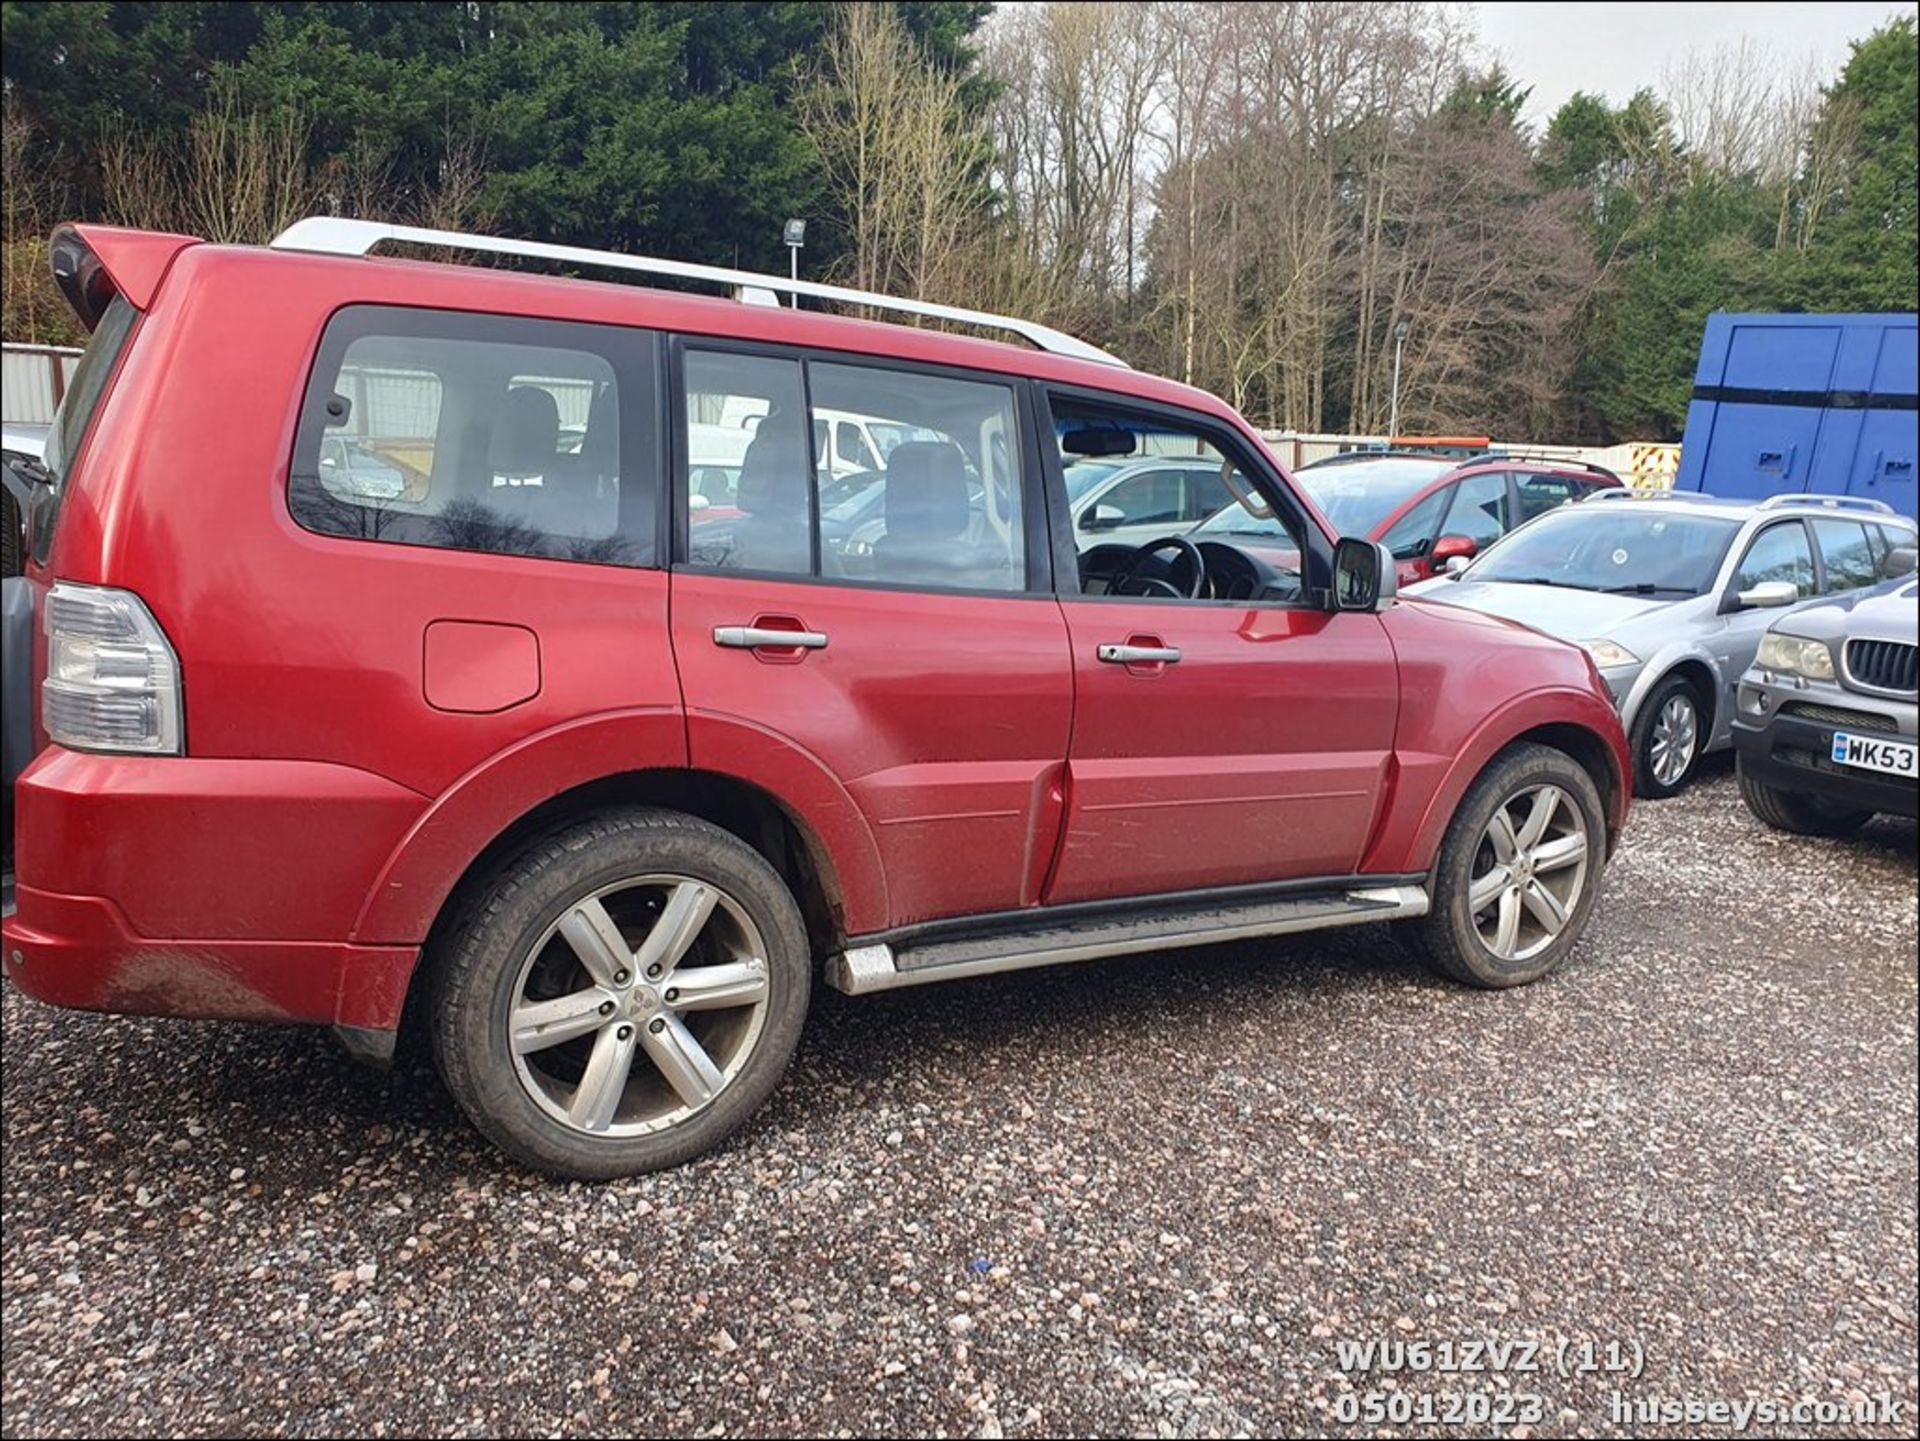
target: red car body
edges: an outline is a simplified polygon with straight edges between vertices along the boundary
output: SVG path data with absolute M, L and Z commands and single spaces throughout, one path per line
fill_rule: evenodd
M 964 595 L 704 572 L 668 561 L 632 567 L 362 542 L 305 530 L 288 511 L 289 469 L 302 395 L 329 319 L 349 304 L 531 317 L 926 364 L 1156 403 L 1228 429 L 1264 458 L 1257 436 L 1217 398 L 1131 371 L 948 334 L 627 286 L 437 264 L 216 246 L 181 237 L 84 227 L 73 232 L 100 265 L 90 284 L 140 312 L 67 478 L 51 546 L 27 571 L 40 602 L 56 580 L 126 589 L 142 598 L 177 653 L 185 715 L 181 755 L 100 754 L 44 745 L 17 785 L 17 913 L 4 922 L 7 975 L 36 998 L 84 1009 L 311 1022 L 391 1034 L 442 906 L 465 874 L 517 829 L 618 787 L 752 826 L 765 815 L 792 827 L 823 935 L 842 945 L 932 920 L 1309 876 L 1424 876 L 1457 804 L 1488 760 L 1523 736 L 1550 741 L 1590 764 L 1606 801 L 1609 845 L 1627 815 L 1625 743 L 1609 696 L 1581 651 L 1502 620 L 1404 601 L 1381 613 L 1090 600 L 1070 588 Z M 1094 646 L 1121 636 L 1163 637 L 1187 651 L 1177 678 L 1088 663 Z M 714 627 L 745 624 L 830 631 L 827 651 L 717 649 Z
M 1410 451 L 1403 453 L 1358 452 L 1302 467 L 1295 482 L 1311 499 L 1314 487 L 1313 472 L 1337 479 L 1343 465 L 1396 460 L 1428 464 L 1434 473 L 1367 529 L 1364 538 L 1389 544 L 1401 586 L 1436 576 L 1452 556 L 1469 560 L 1496 537 L 1489 535 L 1478 541 L 1456 533 L 1450 523 L 1455 518 L 1450 497 L 1463 485 L 1482 477 L 1502 477 L 1506 510 L 1498 525 L 1500 534 L 1558 504 L 1587 497 L 1620 484 L 1617 477 L 1599 467 L 1502 455 L 1476 456 L 1447 467 L 1445 457 Z M 1289 547 L 1262 546 L 1257 540 L 1241 540 L 1242 548 L 1270 555 L 1280 564 L 1291 564 L 1296 557 Z M 1395 533 L 1432 501 L 1438 507 L 1413 538 Z M 1557 488 L 1562 496 L 1545 505 L 1537 498 L 1541 488 Z

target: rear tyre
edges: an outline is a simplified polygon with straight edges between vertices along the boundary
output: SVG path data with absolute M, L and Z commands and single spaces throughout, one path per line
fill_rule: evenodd
M 1683 677 L 1673 676 L 1662 681 L 1639 710 L 1630 737 L 1633 758 L 1635 795 L 1647 799 L 1668 799 L 1680 793 L 1692 779 L 1707 741 L 1704 716 L 1698 692 Z
M 1738 781 L 1741 794 L 1751 812 L 1770 827 L 1794 834 L 1825 837 L 1841 837 L 1856 833 L 1875 813 L 1844 806 L 1824 798 L 1781 789 L 1756 779 L 1741 762 L 1738 766 Z
M 811 967 L 805 928 L 792 896 L 771 866 L 741 840 L 701 820 L 664 811 L 636 809 L 601 814 L 540 838 L 497 873 L 440 941 L 427 1013 L 436 1061 L 450 1091 L 477 1128 L 514 1160 L 568 1179 L 601 1180 L 674 1166 L 719 1144 L 759 1107 L 778 1081 L 798 1040 L 808 1003 Z
M 1578 942 L 1594 906 L 1606 853 L 1606 823 L 1598 788 L 1586 770 L 1563 751 L 1524 742 L 1497 756 L 1469 790 L 1449 827 L 1436 870 L 1432 911 L 1422 920 L 1409 923 L 1415 947 L 1437 971 L 1466 985 L 1497 990 L 1532 982 L 1554 970 Z

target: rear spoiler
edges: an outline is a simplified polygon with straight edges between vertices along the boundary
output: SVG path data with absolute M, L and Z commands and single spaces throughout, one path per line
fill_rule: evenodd
M 160 282 L 175 256 L 187 247 L 201 243 L 197 237 L 90 224 L 63 224 L 54 231 L 49 242 L 51 266 L 55 281 L 78 319 L 91 333 L 114 296 L 122 296 L 138 311 L 149 308 Z

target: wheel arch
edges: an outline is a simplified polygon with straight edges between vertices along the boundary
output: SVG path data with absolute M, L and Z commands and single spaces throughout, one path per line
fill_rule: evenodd
M 877 845 L 846 789 L 815 757 L 769 734 L 755 732 L 754 747 L 734 757 L 740 764 L 688 765 L 688 719 L 680 710 L 660 710 L 594 717 L 532 736 L 467 772 L 427 807 L 393 851 L 367 895 L 351 937 L 356 944 L 426 947 L 467 893 L 533 836 L 608 806 L 650 805 L 694 815 L 738 836 L 768 859 L 796 893 L 813 945 L 824 953 L 843 935 L 883 927 L 887 901 Z M 344 981 L 338 1008 L 364 1026 L 370 1016 L 395 1026 L 419 970 L 417 961 L 404 977 L 382 978 L 378 995 L 349 996 Z
M 1669 679 L 1679 676 L 1688 681 L 1702 708 L 1702 734 L 1709 744 L 1719 722 L 1721 676 L 1713 660 L 1703 651 L 1684 649 L 1656 657 L 1645 667 L 1621 709 L 1622 723 L 1630 734 L 1648 700 Z
M 1370 852 L 1363 870 L 1412 873 L 1432 870 L 1447 831 L 1471 785 L 1503 752 L 1516 743 L 1531 741 L 1549 745 L 1571 756 L 1594 776 L 1605 806 L 1609 856 L 1617 845 L 1630 803 L 1630 774 L 1624 734 L 1614 708 L 1594 692 L 1555 687 L 1521 695 L 1482 722 L 1464 744 L 1443 762 L 1444 770 L 1414 822 L 1392 828 Z

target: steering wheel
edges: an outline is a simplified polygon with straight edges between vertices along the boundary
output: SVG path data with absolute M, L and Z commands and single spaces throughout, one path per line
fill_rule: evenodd
M 1112 585 L 1115 594 L 1144 594 L 1162 593 L 1175 599 L 1197 599 L 1206 593 L 1207 575 L 1205 560 L 1198 548 L 1182 536 L 1166 536 L 1140 546 Z M 1191 576 L 1189 588 L 1184 594 L 1172 582 L 1157 576 L 1147 576 L 1139 573 L 1148 560 L 1160 552 L 1168 550 L 1176 551 L 1187 561 Z

